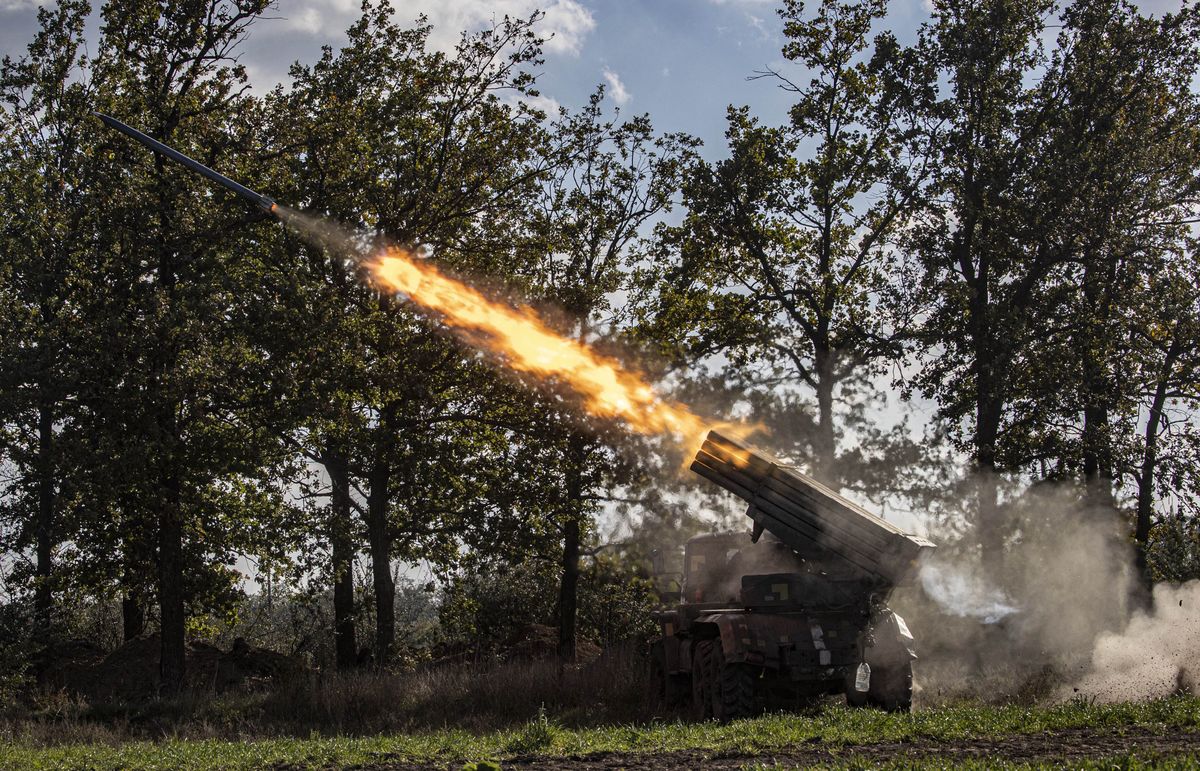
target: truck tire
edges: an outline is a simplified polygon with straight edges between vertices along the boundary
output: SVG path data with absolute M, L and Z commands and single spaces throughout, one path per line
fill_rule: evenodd
M 716 669 L 719 673 L 719 685 L 717 697 L 714 701 L 714 717 L 723 722 L 754 716 L 756 710 L 755 688 L 758 672 L 754 667 L 745 664 L 725 662 L 721 648 L 717 646 L 715 652 Z
M 868 697 L 872 704 L 890 712 L 911 712 L 913 688 L 912 660 L 905 661 L 879 667 L 877 672 L 873 669 Z
M 718 683 L 715 676 L 714 665 L 715 652 L 717 641 L 709 639 L 697 641 L 692 662 L 692 707 L 694 717 L 698 720 L 708 720 L 714 716 L 714 698 Z

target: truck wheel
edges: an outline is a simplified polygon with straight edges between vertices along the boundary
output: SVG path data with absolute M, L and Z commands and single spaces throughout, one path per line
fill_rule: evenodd
M 755 714 L 755 686 L 758 672 L 750 665 L 724 662 L 723 652 L 718 645 L 715 651 L 715 668 L 719 673 L 719 685 L 717 697 L 714 701 L 714 716 L 723 722 L 749 717 Z
M 913 688 L 912 660 L 906 661 L 873 670 L 870 688 L 867 695 L 872 704 L 890 712 L 911 712 Z
M 714 716 L 714 693 L 717 684 L 714 674 L 714 660 L 716 641 L 712 640 L 701 640 L 696 643 L 692 664 L 692 707 L 694 717 L 699 720 L 708 720 Z

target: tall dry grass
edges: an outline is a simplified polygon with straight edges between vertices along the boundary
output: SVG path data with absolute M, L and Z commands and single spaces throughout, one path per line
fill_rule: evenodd
M 19 740 L 26 744 L 115 743 L 137 739 L 182 738 L 250 739 L 282 736 L 357 735 L 450 728 L 479 731 L 522 725 L 537 718 L 541 709 L 559 725 L 576 727 L 647 720 L 654 715 L 655 702 L 650 691 L 648 662 L 635 650 L 614 649 L 587 665 L 563 666 L 554 661 L 518 661 L 488 665 L 471 663 L 394 673 L 372 671 L 315 674 L 256 691 L 216 693 L 192 691 L 177 699 L 130 704 L 91 704 L 59 692 L 41 693 L 28 708 L 11 708 L 0 715 L 0 740 Z

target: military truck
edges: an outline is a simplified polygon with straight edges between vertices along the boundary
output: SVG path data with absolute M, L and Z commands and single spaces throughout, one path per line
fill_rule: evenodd
M 700 535 L 686 542 L 678 590 L 662 595 L 670 605 L 655 613 L 663 634 L 652 644 L 652 663 L 658 696 L 668 707 L 689 704 L 696 718 L 728 720 L 751 715 L 765 706 L 784 708 L 802 706 L 825 695 L 843 693 L 851 706 L 873 705 L 890 710 L 909 710 L 912 699 L 912 661 L 916 657 L 913 639 L 903 619 L 886 606 L 891 589 L 908 578 L 921 554 L 935 547 L 930 541 L 904 532 L 823 485 L 761 451 L 712 431 L 691 465 L 692 470 L 745 500 L 753 527 L 749 532 Z

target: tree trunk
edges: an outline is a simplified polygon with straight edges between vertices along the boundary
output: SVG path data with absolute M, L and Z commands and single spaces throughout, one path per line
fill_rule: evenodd
M 178 474 L 169 472 L 161 482 L 163 491 L 159 521 L 159 566 L 158 587 L 160 610 L 160 692 L 166 696 L 176 695 L 182 690 L 185 677 L 185 630 L 186 624 L 183 559 L 183 536 L 180 485 Z M 168 463 L 174 464 L 174 459 L 168 459 Z
M 53 596 L 53 569 L 54 527 L 56 496 L 53 453 L 54 453 L 53 410 L 44 400 L 39 409 L 38 426 L 39 443 L 38 448 L 38 506 L 35 530 L 36 551 L 35 612 L 36 623 L 42 633 L 48 633 L 52 620 Z
M 145 613 L 136 596 L 131 593 L 126 593 L 122 598 L 121 604 L 122 614 L 122 642 L 129 642 L 145 633 Z
M 1113 463 L 1110 450 L 1109 425 L 1109 412 L 1106 406 L 1092 404 L 1084 408 L 1083 447 L 1083 460 L 1086 502 L 1090 511 L 1097 516 L 1114 515 L 1116 510 L 1112 471 Z
M 1000 506 L 996 456 L 1000 425 L 1003 411 L 997 350 L 996 333 L 990 322 L 991 311 L 989 282 L 990 272 L 988 260 L 980 258 L 977 269 L 973 272 L 963 269 L 964 276 L 968 276 L 972 291 L 968 324 L 973 356 L 972 368 L 975 381 L 975 428 L 974 445 L 977 498 L 975 529 L 979 543 L 981 562 L 986 573 L 998 580 L 1002 576 L 1005 559 L 1004 544 L 1006 534 Z M 973 250 L 974 227 L 966 229 L 968 236 L 958 246 L 960 252 L 958 260 L 961 265 L 967 265 Z
M 388 518 L 390 491 L 391 466 L 384 450 L 375 460 L 370 473 L 370 491 L 368 497 L 368 537 L 372 563 L 376 616 L 375 658 L 378 665 L 384 665 L 390 660 L 394 643 L 395 629 L 394 607 L 395 599 L 395 588 L 391 570 L 391 551 L 392 541 Z
M 991 380 L 992 368 L 989 361 L 985 360 L 979 363 L 980 380 L 977 389 L 975 449 L 976 458 L 977 512 L 976 530 L 981 552 L 981 561 L 985 571 L 994 578 L 1002 576 L 1005 560 L 1005 526 L 999 501 L 999 481 L 997 471 L 996 456 L 1002 407 Z
M 817 480 L 837 488 L 842 482 L 836 468 L 836 445 L 833 410 L 835 380 L 833 370 L 835 357 L 832 351 L 818 349 L 815 356 L 816 382 L 816 392 L 818 408 L 817 434 L 814 443 L 813 475 Z
M 559 599 L 559 636 L 558 653 L 561 660 L 566 663 L 574 663 L 576 655 L 577 595 L 579 574 L 580 546 L 580 524 L 578 516 L 573 513 L 564 525 L 564 541 L 561 566 L 562 570 Z
M 1002 575 L 1005 561 L 1005 534 L 1003 524 L 1000 520 L 1000 511 L 997 474 L 993 457 L 980 458 L 976 468 L 977 504 L 977 518 L 976 529 L 980 550 L 981 562 L 986 573 L 993 578 L 998 578 Z
M 355 667 L 357 660 L 357 647 L 354 608 L 353 562 L 355 550 L 352 533 L 352 519 L 348 462 L 340 452 L 326 452 L 322 457 L 322 463 L 331 479 L 331 498 L 330 519 L 328 524 L 331 553 L 331 571 L 333 583 L 335 653 L 337 669 L 347 671 Z
M 585 437 L 572 433 L 567 451 L 566 508 L 568 516 L 563 529 L 562 571 L 558 606 L 559 616 L 559 639 L 558 652 L 561 662 L 570 663 L 575 662 L 577 635 L 577 600 L 581 550 L 581 520 L 583 516 L 583 465 L 586 461 Z
M 1150 406 L 1145 430 L 1143 456 L 1138 481 L 1135 534 L 1137 575 L 1148 595 L 1152 582 L 1148 564 L 1148 541 L 1151 528 L 1154 503 L 1154 483 L 1158 460 L 1157 445 L 1167 398 L 1169 378 L 1181 348 L 1178 336 L 1173 335 L 1171 344 L 1165 356 L 1162 370 Z
M 139 583 L 135 577 L 135 560 L 130 552 L 131 548 L 127 542 L 123 548 L 124 565 L 122 579 L 123 594 L 121 603 L 122 613 L 122 640 L 127 643 L 145 633 L 145 612 L 140 598 Z
M 166 181 L 164 157 L 156 155 L 154 159 L 157 182 L 157 222 L 156 247 L 158 288 L 162 296 L 162 317 L 157 320 L 157 337 L 152 355 L 153 386 L 147 398 L 155 411 L 154 440 L 159 457 L 157 511 L 157 591 L 160 610 L 160 693 L 165 696 L 177 695 L 183 688 L 185 677 L 185 638 L 186 616 L 184 591 L 182 485 L 180 470 L 182 443 L 177 424 L 178 399 L 168 386 L 178 365 L 174 332 L 179 328 L 176 290 L 178 277 L 174 268 L 176 252 L 167 235 L 174 229 L 175 191 Z M 174 128 L 174 123 L 163 127 L 164 139 L 169 137 Z
M 1115 281 L 1116 264 L 1112 259 L 1102 261 L 1093 248 L 1084 251 L 1084 271 L 1082 286 L 1086 316 L 1081 322 L 1081 338 L 1078 345 L 1083 357 L 1082 368 L 1083 380 L 1081 384 L 1084 420 L 1081 440 L 1086 502 L 1089 514 L 1114 521 L 1116 512 L 1109 418 L 1110 385 L 1104 360 L 1112 354 L 1103 350 L 1107 343 L 1107 327 L 1112 314 L 1110 293 Z

